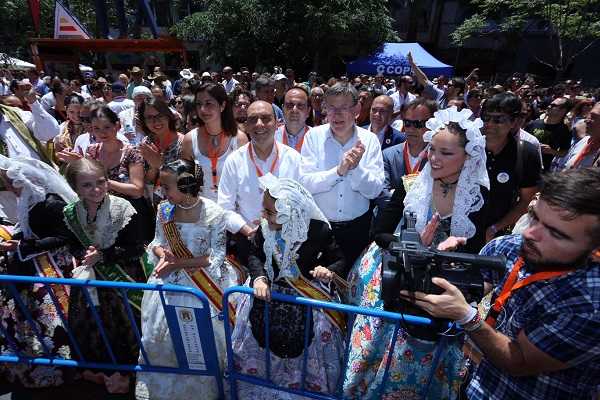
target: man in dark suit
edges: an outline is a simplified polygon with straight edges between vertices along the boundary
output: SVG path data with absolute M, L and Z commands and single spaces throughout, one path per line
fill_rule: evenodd
M 381 145 L 382 150 L 400 143 L 404 142 L 405 138 L 404 134 L 393 128 L 390 124 L 392 120 L 394 104 L 390 96 L 382 95 L 374 99 L 370 108 L 370 124 L 363 127 L 375 134 L 376 134 Z
M 403 186 L 402 176 L 416 174 L 421 171 L 427 161 L 426 144 L 422 138 L 427 129 L 424 125 L 437 109 L 437 102 L 423 98 L 419 98 L 407 104 L 404 113 L 404 132 L 406 137 L 406 141 L 397 145 L 391 146 L 383 151 L 383 156 L 385 176 L 384 188 L 382 192 L 375 202 L 380 209 L 384 207 L 389 201 L 395 189 Z

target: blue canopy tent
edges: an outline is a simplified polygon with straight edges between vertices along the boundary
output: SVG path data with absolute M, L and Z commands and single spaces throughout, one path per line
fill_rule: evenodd
M 435 58 L 417 43 L 385 43 L 382 47 L 372 55 L 358 59 L 347 64 L 347 74 L 364 74 L 375 75 L 380 72 L 386 75 L 397 75 L 410 74 L 411 70 L 410 65 L 406 56 L 410 52 L 415 62 L 428 77 L 432 78 L 441 75 L 445 75 L 449 77 L 453 76 L 453 67 L 443 63 Z

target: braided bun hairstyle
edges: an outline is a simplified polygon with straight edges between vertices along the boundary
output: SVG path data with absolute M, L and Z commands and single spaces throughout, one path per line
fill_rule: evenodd
M 176 175 L 177 189 L 182 193 L 196 197 L 201 190 L 203 181 L 203 176 L 202 169 L 196 166 L 194 162 L 187 160 L 179 159 L 163 165 L 160 170 Z

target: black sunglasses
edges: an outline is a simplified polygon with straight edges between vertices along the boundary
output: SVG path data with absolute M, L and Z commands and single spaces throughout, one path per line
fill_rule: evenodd
M 403 120 L 404 124 L 404 127 L 413 127 L 419 129 L 425 128 L 427 120 L 413 120 L 405 119 Z
M 480 119 L 484 122 L 492 122 L 496 124 L 502 124 L 506 123 L 511 122 L 513 118 L 511 116 L 507 115 L 496 115 L 482 114 Z

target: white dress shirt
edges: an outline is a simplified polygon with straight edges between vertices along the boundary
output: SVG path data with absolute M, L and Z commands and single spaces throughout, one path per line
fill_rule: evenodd
M 300 181 L 312 194 L 317 204 L 329 220 L 333 222 L 349 221 L 362 215 L 369 210 L 369 200 L 376 198 L 383 191 L 385 176 L 381 148 L 376 135 L 371 132 L 357 126 L 350 140 L 343 145 L 336 140 L 331 132 L 329 123 L 321 126 L 312 128 L 306 135 L 302 150 L 302 162 L 300 168 Z M 346 175 L 342 177 L 337 174 L 337 169 L 345 153 L 353 147 L 359 138 L 365 147 L 365 151 L 357 167 L 348 171 Z
M 247 223 L 251 223 L 255 220 L 260 219 L 262 208 L 263 193 L 260 189 L 256 168 L 249 155 L 249 143 L 232 152 L 226 159 L 219 182 L 218 191 L 218 204 L 229 212 L 227 224 L 227 229 L 231 232 L 236 233 Z M 275 142 L 272 152 L 264 162 L 254 154 L 254 160 L 264 174 L 269 173 L 276 156 L 275 146 L 277 146 L 279 157 L 272 174 L 278 177 L 298 180 L 300 162 L 301 158 L 300 154 L 290 147 Z
M 230 94 L 235 88 L 239 83 L 238 81 L 233 78 L 232 79 L 228 81 L 223 79 L 222 84 L 224 87 L 227 94 Z
M 407 104 L 416 99 L 416 95 L 413 94 L 409 92 L 408 91 L 406 95 L 401 95 L 399 91 L 397 91 L 390 95 L 394 103 L 394 112 L 398 112 L 404 104 Z
M 42 142 L 46 142 L 51 140 L 59 134 L 59 126 L 55 118 L 53 117 L 36 101 L 31 106 L 32 112 L 24 111 L 20 109 L 14 108 L 20 115 L 23 121 L 36 138 Z M 29 157 L 40 160 L 35 148 L 31 147 L 19 134 L 13 126 L 4 115 L 0 115 L 0 138 L 7 144 L 8 154 L 9 158 L 20 157 Z

